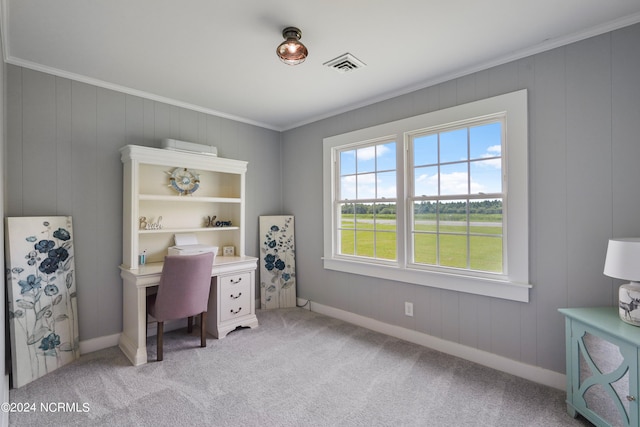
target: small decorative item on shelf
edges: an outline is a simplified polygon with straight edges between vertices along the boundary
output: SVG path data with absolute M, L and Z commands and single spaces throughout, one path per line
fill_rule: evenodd
M 211 216 L 207 216 L 204 222 L 205 223 L 205 227 L 215 227 L 215 223 L 216 217 L 215 215 Z
M 139 255 L 139 263 L 140 265 L 144 265 L 146 262 L 146 250 Z
M 162 216 L 159 216 L 157 222 L 152 222 L 151 219 L 147 219 L 147 217 L 143 216 L 142 215 L 139 219 L 139 228 L 142 230 L 161 230 L 162 228 Z
M 171 172 L 167 172 L 170 176 L 169 180 L 170 180 L 169 186 L 178 192 L 179 195 L 190 195 L 197 191 L 200 184 L 199 175 L 195 171 L 184 168 L 177 168 Z
M 223 256 L 235 256 L 235 247 L 233 246 L 223 246 Z
M 228 227 L 232 226 L 232 221 L 216 221 L 215 224 L 216 227 Z

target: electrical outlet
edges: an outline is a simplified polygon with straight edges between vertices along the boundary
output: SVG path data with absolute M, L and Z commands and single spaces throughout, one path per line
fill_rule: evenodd
M 413 315 L 413 303 L 409 302 L 405 302 L 405 315 L 408 316 L 412 317 Z

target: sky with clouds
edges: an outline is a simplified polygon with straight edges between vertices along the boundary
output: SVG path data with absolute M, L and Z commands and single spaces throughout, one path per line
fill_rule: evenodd
M 413 137 L 414 195 L 424 195 L 429 196 L 463 194 L 496 193 L 502 192 L 501 178 L 502 174 L 501 143 L 502 130 L 500 121 L 470 127 Z M 351 199 L 396 198 L 396 142 L 389 142 L 363 148 L 340 152 L 341 199 Z M 438 177 L 438 158 L 441 164 Z

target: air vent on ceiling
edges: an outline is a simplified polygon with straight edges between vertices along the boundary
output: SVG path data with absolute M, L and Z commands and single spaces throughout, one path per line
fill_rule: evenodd
M 352 71 L 366 66 L 366 64 L 359 60 L 349 53 L 346 53 L 342 55 L 323 64 L 325 66 L 332 68 L 341 73 Z

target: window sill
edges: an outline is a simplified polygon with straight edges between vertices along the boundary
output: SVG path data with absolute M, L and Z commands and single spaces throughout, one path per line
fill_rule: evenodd
M 515 283 L 510 281 L 473 277 L 444 273 L 400 268 L 393 266 L 377 265 L 349 260 L 323 258 L 324 269 L 326 269 L 396 281 L 437 288 L 522 302 L 529 302 L 529 289 L 533 286 L 529 284 Z

